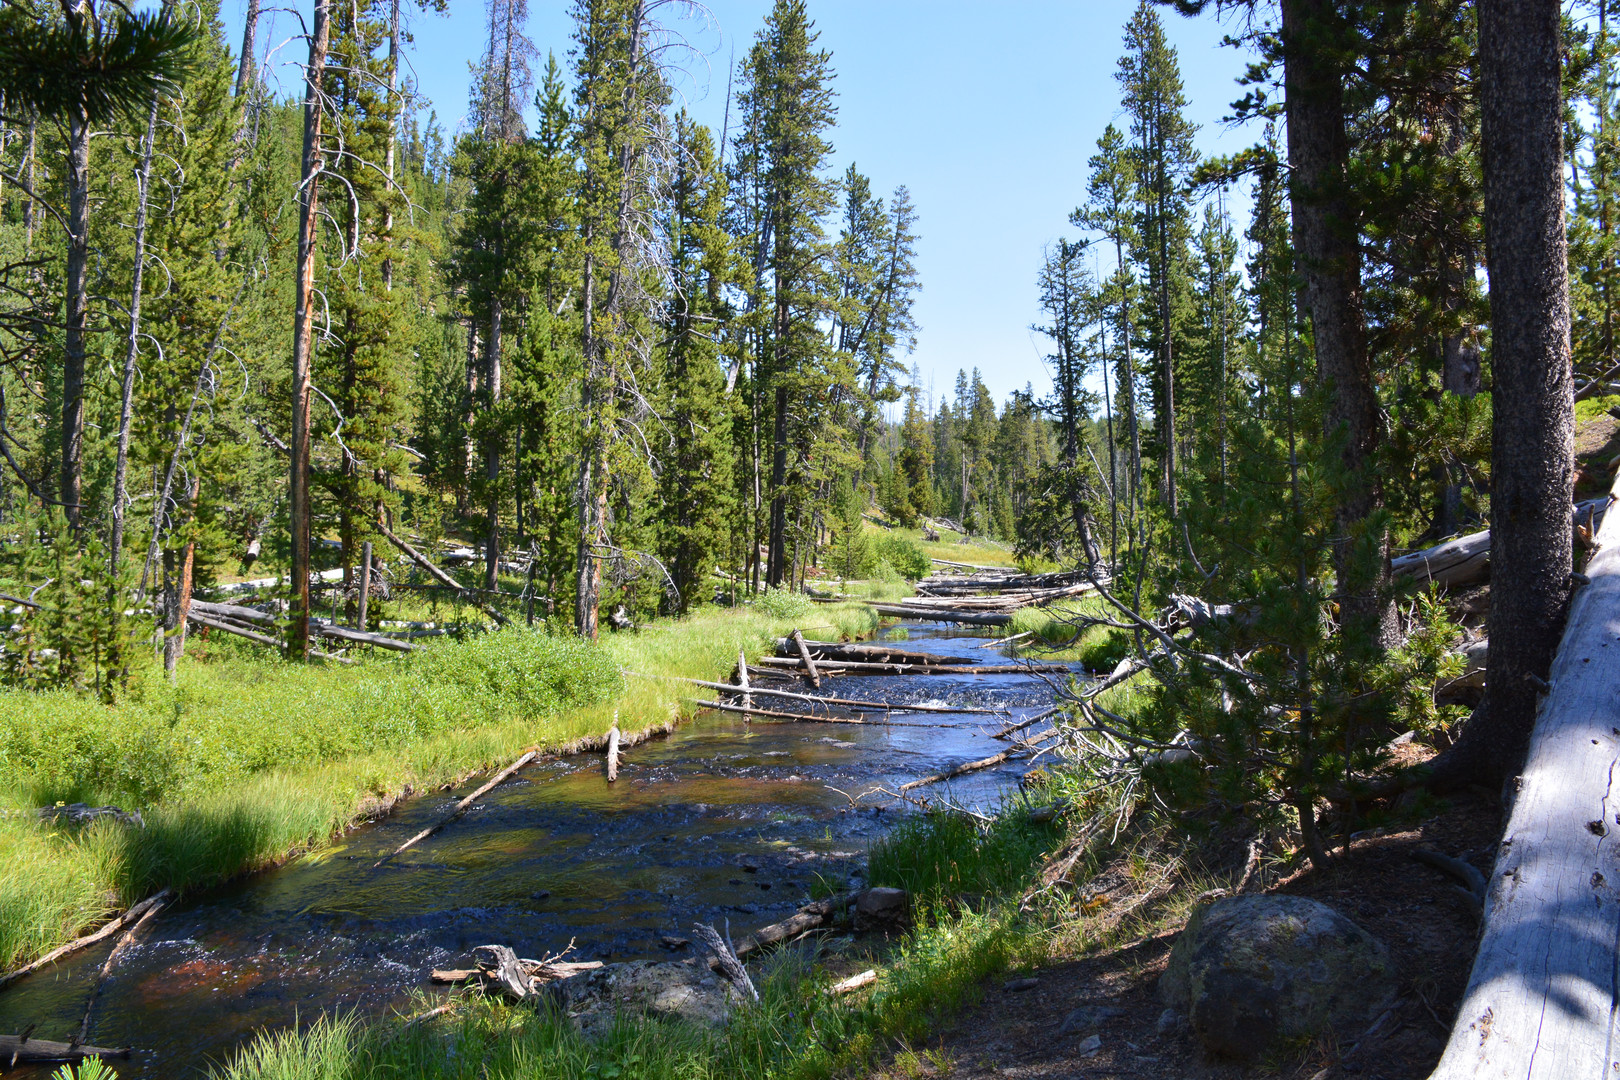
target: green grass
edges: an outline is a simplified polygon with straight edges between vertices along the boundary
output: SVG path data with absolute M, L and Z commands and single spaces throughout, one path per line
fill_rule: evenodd
M 626 733 L 668 726 L 684 712 L 679 686 L 660 679 L 623 679 L 620 667 L 655 676 L 721 677 L 734 666 L 739 649 L 757 655 L 789 628 L 812 619 L 836 634 L 862 634 L 874 624 L 869 608 L 831 604 L 790 619 L 757 608 L 705 609 L 687 619 L 655 623 L 634 634 L 609 634 L 596 646 L 540 631 L 511 630 L 438 643 L 403 660 L 369 659 L 355 668 L 293 665 L 215 644 L 208 660 L 183 662 L 173 686 L 155 674 L 115 707 L 67 692 L 0 691 L 0 810 L 0 953 L 6 968 L 38 955 L 159 887 L 196 888 L 275 863 L 386 809 L 409 790 L 424 791 L 510 760 L 527 745 L 558 748 L 603 735 L 617 714 Z M 104 822 L 81 828 L 43 826 L 31 812 L 34 806 L 73 800 L 142 810 L 145 829 Z
M 1063 833 L 1060 825 L 1031 823 L 1025 806 L 1012 803 L 986 825 L 963 814 L 918 815 L 905 818 L 870 851 L 870 883 L 907 889 L 925 908 L 935 907 L 956 896 L 998 896 L 1019 892 L 1030 880 L 1043 855 L 1053 849 Z
M 1576 422 L 1581 424 L 1588 423 L 1607 414 L 1610 409 L 1620 404 L 1620 395 L 1608 395 L 1600 397 L 1589 398 L 1576 402 L 1575 407 Z

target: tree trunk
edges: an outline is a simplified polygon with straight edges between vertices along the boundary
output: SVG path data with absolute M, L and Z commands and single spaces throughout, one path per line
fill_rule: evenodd
M 770 508 L 766 584 L 770 587 L 780 587 L 783 578 L 786 549 L 786 483 L 788 389 L 779 382 L 774 391 L 775 402 L 773 440 L 773 453 L 770 478 Z
M 392 290 L 394 268 L 392 253 L 392 244 L 394 221 L 392 197 L 394 193 L 397 133 L 398 126 L 397 117 L 390 122 L 385 157 L 385 172 L 389 188 L 389 201 L 385 210 L 382 235 L 390 246 L 388 256 L 383 261 L 381 272 L 384 287 L 387 292 Z M 390 12 L 388 66 L 388 103 L 391 108 L 397 95 L 400 43 L 400 0 L 393 0 Z M 256 10 L 258 0 L 249 0 L 252 10 Z
M 499 543 L 499 504 L 500 454 L 498 428 L 494 414 L 499 405 L 502 391 L 502 307 L 498 297 L 492 297 L 490 336 L 487 349 L 487 403 L 490 413 L 485 443 L 485 469 L 487 517 L 485 555 L 485 588 L 494 591 L 498 586 Z
M 312 349 L 314 271 L 319 229 L 318 207 L 319 175 L 321 170 L 322 108 L 321 95 L 328 44 L 330 0 L 315 0 L 304 106 L 304 136 L 301 170 L 300 222 L 295 291 L 294 348 L 292 379 L 293 411 L 290 442 L 291 602 L 288 648 L 289 656 L 301 660 L 307 658 L 309 646 L 310 506 L 310 397 Z
M 244 23 L 243 41 L 236 83 L 235 94 L 238 99 L 242 98 L 248 89 L 250 79 L 255 78 L 257 71 L 254 59 L 256 32 L 261 0 L 248 0 Z
M 69 198 L 69 231 L 66 263 L 63 386 L 61 429 L 61 470 L 60 499 L 69 524 L 76 532 L 80 526 L 83 468 L 85 337 L 87 317 L 87 271 L 88 259 L 90 122 L 83 111 L 77 109 L 69 116 L 69 147 L 67 182 Z
M 1573 387 L 1562 170 L 1559 7 L 1554 0 L 1489 0 L 1480 6 L 1481 80 L 1485 214 L 1492 319 L 1493 425 L 1492 431 L 1490 673 L 1486 700 L 1466 727 L 1452 758 L 1475 779 L 1494 784 L 1511 775 L 1522 760 L 1535 716 L 1537 695 L 1552 662 L 1570 590 L 1571 544 L 1567 513 L 1573 486 Z
M 1346 126 L 1342 68 L 1331 57 L 1336 38 L 1347 32 L 1332 0 L 1283 0 L 1281 7 L 1285 74 L 1287 136 L 1295 245 L 1304 280 L 1303 301 L 1311 317 L 1318 381 L 1329 389 L 1326 435 L 1341 442 L 1335 562 L 1345 621 L 1372 635 L 1380 646 L 1392 645 L 1399 634 L 1388 595 L 1388 532 L 1377 539 L 1379 565 L 1370 572 L 1354 565 L 1355 534 L 1361 531 L 1380 502 L 1371 466 L 1380 441 L 1379 410 L 1368 351 L 1356 212 L 1351 199 L 1348 173 L 1350 145 Z

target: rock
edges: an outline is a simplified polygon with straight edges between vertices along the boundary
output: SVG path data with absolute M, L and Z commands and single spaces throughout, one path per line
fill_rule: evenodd
M 1101 1050 L 1101 1038 L 1099 1034 L 1094 1034 L 1081 1041 L 1076 1048 L 1077 1053 L 1082 1057 L 1093 1057 Z
M 1156 1023 L 1156 1030 L 1159 1035 L 1168 1035 L 1180 1029 L 1185 1024 L 1185 1018 L 1181 1013 L 1172 1008 L 1167 1008 L 1160 1015 Z
M 1021 992 L 1033 989 L 1039 985 L 1039 979 L 1035 977 L 1029 977 L 1006 981 L 1003 988 L 1005 992 Z
M 910 898 L 906 890 L 889 887 L 872 887 L 860 892 L 855 903 L 855 926 L 857 930 L 883 929 L 903 926 L 910 918 Z
M 1175 945 L 1159 987 L 1163 1002 L 1185 1013 L 1196 1036 L 1211 1054 L 1242 1059 L 1255 1059 L 1276 1043 L 1314 1038 L 1333 1032 L 1353 1040 L 1391 1002 L 1398 990 L 1394 964 L 1383 944 L 1334 909 L 1305 897 L 1257 896 L 1225 897 L 1195 911 Z
M 1115 1007 L 1098 1005 L 1083 1005 L 1072 1010 L 1064 1019 L 1057 1033 L 1059 1037 L 1080 1032 L 1094 1030 L 1106 1020 L 1124 1015 L 1124 1010 Z
M 695 961 L 636 961 L 614 964 L 552 984 L 570 1016 L 589 1037 L 605 1033 L 618 1012 L 638 1012 L 714 1025 L 724 1024 L 732 1006 L 740 997 L 724 979 L 710 971 L 706 963 Z

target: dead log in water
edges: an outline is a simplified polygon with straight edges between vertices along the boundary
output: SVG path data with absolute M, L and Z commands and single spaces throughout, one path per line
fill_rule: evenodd
M 129 1048 L 107 1048 L 74 1043 L 66 1043 L 15 1035 L 0 1035 L 0 1059 L 9 1063 L 8 1068 L 20 1062 L 75 1062 L 91 1057 L 106 1059 L 127 1059 L 131 1052 Z
M 1008 750 L 986 758 L 965 763 L 943 772 L 906 783 L 900 787 L 899 791 L 904 792 L 928 785 L 949 780 L 968 773 L 1000 765 L 1014 758 L 1017 754 L 1017 750 Z
M 530 750 L 500 772 L 488 782 L 460 801 L 445 815 L 432 825 L 412 837 L 373 864 L 374 869 L 436 832 L 467 809 L 471 804 L 538 756 L 539 750 Z
M 1045 674 L 1072 673 L 1068 665 L 1052 663 L 1042 664 L 1011 664 L 993 665 L 893 664 L 838 661 L 836 672 L 841 673 L 880 675 L 969 675 L 1041 673 Z M 774 669 L 775 673 L 795 669 L 802 663 L 796 659 L 769 657 L 760 657 L 758 663 L 767 667 L 755 669 L 768 671 Z
M 975 658 L 960 658 L 895 648 L 885 643 L 847 643 L 808 641 L 807 646 L 818 660 L 916 664 L 914 665 L 956 665 L 976 663 Z M 798 655 L 792 639 L 778 639 L 778 656 L 790 658 Z
M 70 954 L 106 938 L 137 921 L 151 909 L 166 902 L 172 894 L 170 890 L 166 888 L 133 906 L 98 929 L 61 946 L 30 963 L 0 976 L 0 988 L 5 986 Z
M 1011 624 L 1012 615 L 1008 613 L 995 613 L 977 612 L 915 604 L 872 603 L 871 607 L 879 614 L 928 621 L 956 622 L 971 625 L 999 626 Z
M 616 719 L 607 736 L 606 759 L 606 778 L 609 783 L 615 782 L 617 777 L 619 761 L 620 730 Z
M 814 689 L 820 689 L 820 678 L 813 659 L 800 629 L 793 629 L 791 636 L 792 641 L 802 662 L 806 676 Z
M 693 698 L 688 700 L 699 707 L 721 711 L 742 714 L 746 717 L 761 717 L 798 722 L 877 726 L 937 727 L 941 725 L 891 720 L 887 718 L 869 719 L 863 717 L 840 717 L 823 714 L 807 714 L 748 707 L 727 703 Z
M 811 695 L 796 692 L 758 687 L 741 687 L 730 684 L 680 677 L 670 677 L 677 681 L 708 688 L 744 693 L 743 706 L 752 708 L 752 695 L 777 697 L 824 705 L 860 709 L 871 709 L 889 712 L 912 712 L 954 714 L 962 713 L 996 715 L 1005 714 L 1008 710 L 964 706 L 909 704 Z

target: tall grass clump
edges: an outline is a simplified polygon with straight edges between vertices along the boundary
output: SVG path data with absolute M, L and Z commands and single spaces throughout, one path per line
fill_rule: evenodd
M 916 814 L 905 818 L 870 849 L 870 883 L 907 889 L 923 907 L 935 906 L 954 896 L 984 897 L 1019 891 L 1032 879 L 1044 856 L 1054 847 L 1063 830 L 1054 823 L 1035 824 L 1021 806 L 1007 806 L 987 824 L 961 813 Z

